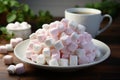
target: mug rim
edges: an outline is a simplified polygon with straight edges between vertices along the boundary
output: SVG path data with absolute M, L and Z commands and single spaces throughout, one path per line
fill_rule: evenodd
M 84 8 L 71 8 L 65 9 L 65 12 L 72 14 L 79 15 L 94 15 L 101 14 L 101 10 L 93 8 L 86 8 L 82 7 Z M 78 14 L 73 12 L 92 12 L 94 13 L 92 14 Z M 88 11 L 88 10 L 89 10 L 90 11 Z

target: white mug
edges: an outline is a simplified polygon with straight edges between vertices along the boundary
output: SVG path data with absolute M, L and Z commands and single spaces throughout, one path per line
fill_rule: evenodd
M 74 21 L 85 26 L 86 27 L 86 31 L 92 35 L 94 37 L 95 37 L 104 31 L 111 25 L 112 21 L 112 17 L 111 16 L 107 14 L 103 15 L 101 14 L 102 12 L 100 10 L 91 8 L 68 8 L 70 9 L 66 9 L 65 12 L 65 18 L 69 20 L 70 21 Z M 107 17 L 109 18 L 108 24 L 104 27 L 101 29 L 100 30 L 100 25 L 103 20 L 106 16 Z

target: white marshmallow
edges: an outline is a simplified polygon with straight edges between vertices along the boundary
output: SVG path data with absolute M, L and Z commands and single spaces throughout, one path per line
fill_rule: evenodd
M 42 50 L 42 46 L 39 44 L 35 44 L 34 43 L 33 48 L 34 53 L 40 54 L 41 50 Z
M 23 74 L 25 72 L 25 68 L 23 63 L 18 63 L 18 65 L 17 63 L 15 67 L 16 69 L 16 74 L 21 75 L 19 74 Z
M 68 24 L 68 28 L 69 27 L 74 30 L 76 30 L 76 29 L 78 25 L 76 22 L 72 21 L 71 20 Z
M 76 32 L 73 32 L 70 37 L 71 37 L 71 40 L 76 41 L 78 40 L 79 36 Z
M 49 61 L 51 60 L 51 57 L 46 57 L 45 60 L 48 65 L 49 65 Z
M 49 62 L 49 66 L 59 66 L 57 59 L 51 59 Z
M 35 33 L 33 33 L 28 37 L 31 39 L 36 39 L 36 37 L 37 37 Z
M 50 26 L 49 24 L 43 24 L 42 27 L 43 29 L 48 30 Z
M 13 57 L 10 55 L 5 55 L 3 58 L 4 63 L 7 65 L 14 63 L 13 62 Z
M 6 46 L 0 46 L 0 53 L 7 53 L 7 49 Z
M 16 39 L 18 43 L 22 41 L 23 41 L 23 39 L 19 37 L 20 38 L 14 38 Z
M 53 28 L 49 29 L 49 32 L 52 37 L 57 37 L 59 33 L 59 29 L 57 28 Z
M 55 42 L 54 47 L 58 50 L 60 50 L 64 48 L 64 46 L 61 40 L 59 40 Z
M 78 57 L 75 55 L 70 55 L 70 61 L 69 65 L 72 66 L 77 66 L 78 64 Z
M 36 35 L 41 34 L 45 34 L 46 32 L 46 30 L 39 28 L 41 29 L 38 29 L 35 33 Z
M 67 47 L 69 51 L 73 52 L 78 48 L 78 44 L 74 43 L 76 42 L 71 42 Z
M 72 41 L 70 36 L 66 35 L 67 36 L 63 36 L 59 39 L 61 40 L 62 40 L 62 41 L 64 45 L 64 46 L 70 44 Z
M 79 33 L 83 34 L 81 33 L 85 32 L 86 28 L 86 27 L 80 24 L 76 27 L 76 32 Z
M 37 60 L 38 54 L 32 54 L 31 56 L 31 60 L 34 62 L 38 61 Z
M 45 44 L 49 47 L 53 46 L 54 41 L 55 40 L 51 38 L 47 38 L 45 41 Z
M 79 65 L 80 64 L 88 63 L 89 62 L 89 58 L 86 56 L 86 52 L 85 49 L 79 49 L 81 48 L 78 49 L 75 51 L 79 59 L 78 63 L 79 61 Z
M 44 42 L 45 38 L 46 40 L 46 35 L 44 34 L 39 34 L 38 33 L 37 38 L 39 42 Z
M 63 59 L 62 57 L 59 61 L 59 65 L 64 67 L 67 66 L 68 66 L 68 59 Z
M 44 65 L 45 63 L 45 56 L 43 54 L 39 54 L 41 55 L 38 55 L 37 59 L 36 63 L 37 61 L 37 64 Z
M 99 49 L 96 49 L 95 52 L 97 58 L 100 57 L 101 57 L 101 53 Z
M 13 46 L 10 44 L 6 44 L 5 46 L 7 49 L 7 51 L 13 51 Z
M 46 57 L 50 57 L 50 48 L 45 48 L 42 50 L 42 54 Z
M 9 74 L 15 74 L 16 70 L 15 66 L 13 65 L 9 65 L 11 66 L 8 66 L 7 70 Z
M 27 58 L 31 58 L 31 55 L 33 55 L 33 51 L 29 50 L 28 49 L 25 53 L 25 54 Z

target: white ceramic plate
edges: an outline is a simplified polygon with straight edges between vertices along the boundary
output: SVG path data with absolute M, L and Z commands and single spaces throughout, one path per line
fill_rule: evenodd
M 42 68 L 50 70 L 65 71 L 71 71 L 81 69 L 87 67 L 92 66 L 96 64 L 100 63 L 107 59 L 110 55 L 110 48 L 104 43 L 98 40 L 94 39 L 92 40 L 95 45 L 98 46 L 98 47 L 100 50 L 102 54 L 102 56 L 98 58 L 96 58 L 94 62 L 86 64 L 82 64 L 77 66 L 61 67 L 52 66 L 44 65 L 39 65 L 33 62 L 25 57 L 25 52 L 27 47 L 30 40 L 28 40 L 30 39 L 26 40 L 20 43 L 15 47 L 14 52 L 15 56 L 20 60 L 26 63 L 30 64 L 39 68 Z

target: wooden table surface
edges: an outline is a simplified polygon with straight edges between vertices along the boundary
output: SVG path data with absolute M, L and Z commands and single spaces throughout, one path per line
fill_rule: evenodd
M 109 46 L 111 50 L 111 54 L 109 58 L 103 62 L 99 64 L 95 65 L 94 66 L 82 69 L 72 72 L 58 72 L 52 71 L 41 69 L 39 69 L 25 63 L 24 62 L 26 71 L 24 74 L 20 75 L 9 75 L 6 69 L 8 66 L 9 65 L 5 65 L 2 59 L 4 55 L 1 52 L 0 55 L 0 80 L 110 80 L 108 79 L 113 80 L 120 80 L 120 17 L 118 17 L 118 18 L 114 20 L 111 26 L 104 32 L 95 38 L 105 43 Z M 13 55 L 14 59 L 14 63 L 16 64 L 22 62 L 16 58 L 13 53 L 14 52 L 10 52 L 7 54 Z M 5 44 L 4 40 L 1 40 L 0 44 Z M 104 24 L 103 22 L 102 27 Z

